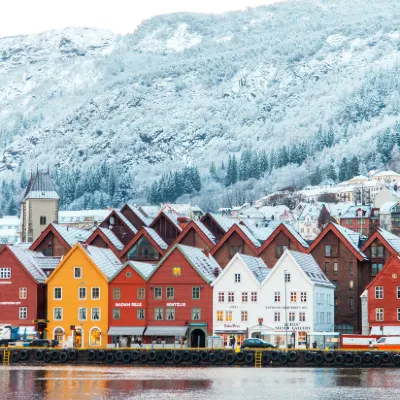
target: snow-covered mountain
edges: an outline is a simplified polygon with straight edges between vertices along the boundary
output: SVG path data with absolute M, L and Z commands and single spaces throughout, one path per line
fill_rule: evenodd
M 339 165 L 343 157 L 359 156 L 363 169 L 381 166 L 388 161 L 376 150 L 377 138 L 398 121 L 400 109 L 400 3 L 396 0 L 305 0 L 284 2 L 275 5 L 219 15 L 179 14 L 158 17 L 145 21 L 132 35 L 120 36 L 94 29 L 72 28 L 62 31 L 0 39 L 0 178 L 13 178 L 37 164 L 80 169 L 96 168 L 102 161 L 119 165 L 134 175 L 136 182 L 146 184 L 162 172 L 194 164 L 205 174 L 212 161 L 219 163 L 233 153 L 239 154 L 245 150 L 277 152 L 284 146 L 289 150 L 300 145 L 304 153 L 295 164 L 274 172 L 267 180 L 279 186 L 307 184 L 310 173 L 317 165 L 326 170 Z

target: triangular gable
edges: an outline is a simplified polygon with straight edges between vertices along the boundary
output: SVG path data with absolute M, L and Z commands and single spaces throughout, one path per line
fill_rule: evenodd
M 118 250 L 115 246 L 108 238 L 103 232 L 99 226 L 91 235 L 87 240 L 86 243 L 87 245 L 91 245 L 92 242 L 98 237 L 99 237 L 104 241 L 117 257 L 119 257 L 120 253 L 121 250 Z
M 212 249 L 210 253 L 213 255 L 217 253 L 218 251 L 222 246 L 229 238 L 233 233 L 237 233 L 248 245 L 254 252 L 256 254 L 258 254 L 258 250 L 247 236 L 239 226 L 235 223 L 229 230 L 221 239 L 216 246 Z
M 363 261 L 366 259 L 359 253 L 361 252 L 357 252 L 353 245 L 347 240 L 335 226 L 333 223 L 329 223 L 324 229 L 317 237 L 312 244 L 306 251 L 308 254 L 312 252 L 314 248 L 318 245 L 328 232 L 332 231 L 351 252 L 356 256 L 359 261 Z
M 46 238 L 49 233 L 53 233 L 66 249 L 71 249 L 71 247 L 67 242 L 59 233 L 55 227 L 53 225 L 51 222 L 41 234 L 33 243 L 30 247 L 29 250 L 35 251 L 37 247 L 38 247 L 42 244 L 44 239 Z
M 63 266 L 66 262 L 74 253 L 74 252 L 79 251 L 83 253 L 85 257 L 88 261 L 91 266 L 96 269 L 106 282 L 108 282 L 108 279 L 100 269 L 95 263 L 90 256 L 84 249 L 81 244 L 77 243 L 74 246 L 62 260 L 59 265 L 58 265 L 50 276 L 46 279 L 45 283 L 48 284 L 54 277 L 57 273 Z
M 203 224 L 205 219 L 206 220 L 208 218 L 212 219 L 215 224 L 218 228 L 219 230 L 225 234 L 228 230 L 221 226 L 219 222 L 217 220 L 212 213 L 206 213 L 203 217 L 202 216 L 200 220 Z
M 142 279 L 146 282 L 148 279 L 143 275 L 141 271 L 137 269 L 135 265 L 131 262 L 129 261 L 124 264 L 121 267 L 114 275 L 114 276 L 111 277 L 109 282 L 111 282 L 115 280 L 126 268 L 130 268 L 133 271 Z
M 372 286 L 376 284 L 376 283 L 380 278 L 381 277 L 386 274 L 386 272 L 391 266 L 390 264 L 393 262 L 397 262 L 399 266 L 399 275 L 400 273 L 400 257 L 395 255 L 392 255 L 384 265 L 383 267 L 373 279 L 371 282 L 369 282 L 365 288 L 365 290 L 367 290 Z
M 145 216 L 140 210 L 135 207 L 130 205 L 127 203 L 121 208 L 120 212 L 128 219 L 129 219 L 124 213 L 125 210 L 129 209 L 141 222 L 142 227 L 144 226 L 148 226 L 152 221 L 152 219 L 148 217 Z
M 210 248 L 213 248 L 215 245 L 210 239 L 200 228 L 196 223 L 195 221 L 191 220 L 186 226 L 184 229 L 172 245 L 172 247 L 181 242 L 186 236 L 190 231 L 192 229 L 198 234 L 199 234 L 202 239 L 208 244 Z
M 167 220 L 179 233 L 182 232 L 182 228 L 176 223 L 174 222 L 168 214 L 162 211 L 156 216 L 156 217 L 153 221 L 149 227 L 150 227 L 154 229 L 155 224 L 159 221 L 157 220 L 162 219 L 160 218 L 165 217 Z
M 362 250 L 364 252 L 377 238 L 383 244 L 385 244 L 392 254 L 399 254 L 397 250 L 392 247 L 391 245 L 381 233 L 379 228 L 375 229 L 368 239 L 361 248 L 361 252 Z
M 124 215 L 122 219 L 121 217 L 116 210 L 112 210 L 105 220 L 99 225 L 102 225 L 108 223 L 109 225 L 110 218 L 113 217 L 117 219 L 129 230 L 130 230 L 133 235 L 135 235 L 137 232 L 136 228 L 132 225 L 130 223 L 126 218 Z M 125 218 L 126 220 L 126 221 L 124 220 Z

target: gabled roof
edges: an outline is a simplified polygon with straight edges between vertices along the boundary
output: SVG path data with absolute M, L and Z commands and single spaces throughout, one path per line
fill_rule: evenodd
M 320 216 L 323 206 L 322 204 L 307 204 L 303 209 L 301 213 L 298 218 L 300 221 L 305 220 L 308 215 L 313 220 L 317 220 Z
M 392 251 L 394 253 L 400 254 L 400 237 L 393 234 L 385 230 L 380 227 L 378 227 L 363 245 L 361 250 L 364 251 L 369 247 L 374 240 L 378 238 L 381 242 L 385 242 Z
M 29 199 L 54 199 L 58 201 L 59 197 L 53 184 L 49 172 L 43 172 L 37 171 L 37 173 L 33 176 L 29 182 L 27 189 L 24 196 L 23 201 Z
M 334 232 L 341 240 L 346 246 L 360 261 L 367 260 L 367 256 L 361 251 L 360 246 L 360 234 L 349 229 L 334 223 L 330 222 L 317 237 L 312 244 L 308 249 L 307 253 L 311 253 L 313 249 L 317 246 L 327 233 L 330 231 Z
M 111 229 L 106 228 L 98 227 L 93 232 L 86 242 L 88 245 L 92 244 L 94 240 L 98 237 L 102 238 L 102 240 L 106 242 L 108 246 L 109 247 L 116 253 L 120 252 L 124 247 L 123 243 L 118 238 Z
M 121 272 L 122 271 L 128 266 L 130 267 L 137 273 L 146 281 L 156 267 L 156 265 L 154 264 L 150 264 L 142 262 L 132 261 L 128 261 L 118 269 L 115 273 L 110 279 L 110 281 L 114 280 Z
M 392 255 L 384 265 L 382 269 L 378 273 L 367 285 L 365 289 L 366 290 L 368 290 L 371 286 L 375 285 L 378 279 L 380 279 L 380 277 L 386 274 L 386 270 L 390 268 L 392 263 L 396 263 L 400 271 L 400 257 L 397 255 Z
M 199 275 L 205 282 L 210 283 L 222 272 L 222 269 L 211 255 L 207 255 L 200 249 L 193 247 L 177 244 L 169 250 L 167 254 L 162 258 L 150 275 L 148 279 L 159 269 L 166 259 L 171 255 L 174 250 L 180 251 L 181 253 L 191 265 L 195 269 Z
M 349 207 L 345 213 L 341 215 L 340 219 L 348 218 L 346 219 L 353 218 L 351 219 L 362 218 L 367 218 L 371 216 L 371 213 L 372 207 L 368 205 L 361 205 L 357 206 L 353 206 Z M 366 213 L 361 216 L 358 216 L 357 212 L 359 211 L 357 210 L 362 210 Z
M 122 207 L 121 211 L 121 213 L 124 208 L 129 208 L 143 223 L 143 224 L 147 226 L 150 225 L 153 219 L 154 218 L 149 217 L 145 214 L 139 209 L 135 206 L 127 203 Z
M 213 247 L 216 243 L 216 239 L 215 237 L 208 229 L 203 223 L 197 220 L 191 220 L 185 227 L 182 232 L 177 238 L 173 244 L 171 245 L 173 246 L 176 244 L 181 243 L 182 240 L 187 234 L 191 229 L 195 230 L 210 247 Z
M 225 233 L 230 229 L 235 222 L 236 221 L 231 218 L 219 214 L 211 213 L 207 213 L 201 218 L 202 222 L 208 216 L 213 219 L 220 229 L 222 231 Z
M 400 174 L 397 173 L 391 170 L 386 170 L 388 171 L 382 171 L 373 175 L 372 177 L 381 177 L 390 175 L 391 176 L 396 176 L 400 177 Z
M 156 217 L 151 224 L 150 227 L 153 228 L 156 222 L 163 216 L 179 231 L 177 232 L 182 232 L 182 229 L 179 224 L 177 220 L 178 216 L 174 214 L 170 213 L 166 213 L 162 211 L 156 216 Z
M 380 211 L 381 214 L 386 213 L 390 213 L 392 208 L 396 206 L 396 205 L 400 203 L 397 201 L 394 201 L 390 202 L 386 202 L 381 206 Z
M 139 231 L 135 228 L 135 227 L 120 211 L 116 210 L 114 210 L 115 213 L 126 226 L 135 234 Z

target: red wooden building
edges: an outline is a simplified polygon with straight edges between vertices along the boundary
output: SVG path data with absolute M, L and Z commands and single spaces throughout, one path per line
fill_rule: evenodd
M 111 249 L 116 256 L 119 257 L 121 251 L 123 250 L 124 246 L 123 244 L 111 229 L 101 227 L 97 227 L 93 232 L 87 240 L 86 244 L 98 247 Z
M 213 249 L 216 244 L 216 238 L 203 223 L 198 220 L 191 220 L 186 226 L 173 244 L 174 245 L 179 244 L 183 244 L 188 246 L 200 248 L 209 251 Z
M 100 225 L 100 227 L 105 228 L 112 230 L 114 234 L 124 246 L 129 243 L 138 232 L 134 225 L 126 218 L 124 214 L 117 210 L 113 210 L 107 217 Z
M 340 216 L 340 225 L 341 225 L 356 232 L 361 233 L 366 236 L 370 235 L 379 225 L 379 208 L 373 208 L 372 206 L 362 205 L 356 205 L 350 207 L 345 213 Z
M 138 232 L 143 226 L 148 226 L 152 223 L 153 219 L 153 218 L 149 217 L 136 207 L 128 204 L 125 204 L 121 209 L 120 211 L 122 215 L 126 217 L 126 218 L 136 229 Z
M 178 244 L 169 251 L 158 264 L 148 279 L 148 303 L 147 328 L 144 334 L 145 343 L 163 342 L 167 344 L 173 344 L 185 339 L 186 344 L 193 347 L 205 347 L 207 336 L 212 334 L 213 308 L 213 296 L 210 284 L 221 271 L 221 269 L 212 256 L 208 255 L 201 249 Z
M 169 246 L 175 241 L 182 231 L 182 227 L 181 227 L 176 214 L 160 212 L 150 225 L 150 228 L 153 228 L 157 233 Z
M 109 343 L 117 343 L 122 347 L 130 346 L 142 338 L 143 332 L 147 325 L 147 300 L 148 294 L 147 279 L 156 266 L 150 264 L 130 261 L 122 266 L 122 268 L 110 279 L 109 288 L 109 329 L 108 333 L 109 339 Z

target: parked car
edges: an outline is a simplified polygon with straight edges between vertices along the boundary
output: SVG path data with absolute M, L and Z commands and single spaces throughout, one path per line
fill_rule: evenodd
M 248 338 L 250 339 L 245 339 L 241 346 L 242 351 L 245 348 L 276 348 L 278 347 L 274 345 L 263 340 L 256 338 Z
M 386 337 L 382 337 L 375 341 L 371 343 L 369 347 L 372 349 L 381 350 L 396 350 L 400 349 L 400 336 L 390 336 Z

